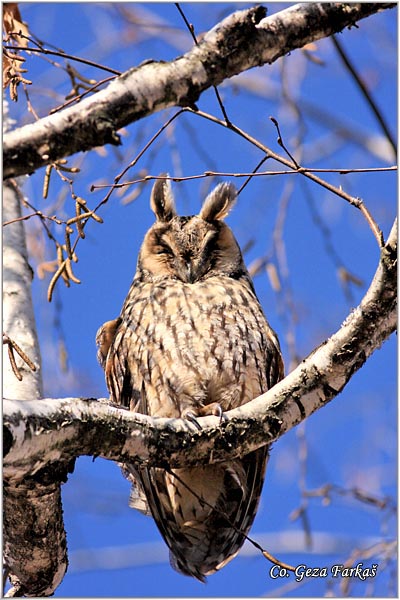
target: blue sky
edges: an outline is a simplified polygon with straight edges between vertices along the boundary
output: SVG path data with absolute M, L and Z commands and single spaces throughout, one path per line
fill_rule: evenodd
M 245 257 L 247 265 L 268 254 L 280 274 L 284 292 L 276 293 L 265 269 L 255 279 L 256 290 L 268 318 L 280 338 L 288 371 L 294 351 L 299 360 L 334 332 L 363 296 L 380 259 L 377 244 L 360 212 L 324 189 L 295 175 L 255 177 L 242 193 L 228 221 L 242 247 L 253 242 Z M 334 595 L 339 594 L 338 581 L 319 577 L 295 586 L 293 577 L 273 579 L 269 576 L 270 564 L 258 554 L 240 556 L 204 585 L 172 571 L 159 534 L 153 522 L 128 508 L 129 487 L 115 464 L 82 456 L 67 484 L 63 486 L 64 512 L 72 566 L 54 596 L 86 597 L 159 596 L 322 596 L 332 584 Z M 281 154 L 271 116 L 278 119 L 285 144 L 296 154 L 297 139 L 301 139 L 301 163 L 314 168 L 360 168 L 387 167 L 396 163 L 378 123 L 337 54 L 330 40 L 320 40 L 305 53 L 297 51 L 269 66 L 254 69 L 222 85 L 220 92 L 231 121 Z M 128 203 L 116 192 L 99 212 L 105 223 L 91 223 L 77 249 L 79 261 L 73 268 L 82 283 L 67 289 L 60 280 L 51 305 L 46 302 L 47 279 L 34 278 L 33 293 L 43 364 L 45 394 L 49 397 L 105 397 L 107 393 L 101 370 L 96 361 L 95 332 L 103 322 L 117 316 L 134 274 L 140 242 L 153 220 L 148 201 L 152 183 L 147 183 L 136 199 Z M 304 429 L 308 452 L 304 485 L 312 489 L 330 483 L 347 490 L 356 488 L 375 497 L 396 496 L 397 484 L 396 342 L 392 336 L 353 378 L 341 395 L 307 421 Z M 332 502 L 325 506 L 320 498 L 309 499 L 308 514 L 316 551 L 305 548 L 302 524 L 289 518 L 301 501 L 303 429 L 287 433 L 272 449 L 262 501 L 251 535 L 268 541 L 268 550 L 285 562 L 323 567 L 346 562 L 353 549 L 396 537 L 396 526 L 389 512 L 355 499 L 351 494 L 332 494 Z M 170 60 L 188 50 L 192 42 L 174 3 L 33 3 L 20 3 L 21 14 L 36 37 L 69 53 L 123 71 L 147 59 Z M 163 134 L 127 177 L 135 179 L 142 168 L 153 176 L 165 171 L 179 177 L 215 170 L 226 173 L 252 171 L 263 154 L 231 132 L 187 113 Z M 380 108 L 392 132 L 396 134 L 397 76 L 397 12 L 385 11 L 360 22 L 359 26 L 338 36 Z M 123 145 L 70 157 L 68 166 L 80 165 L 82 171 L 74 176 L 74 191 L 93 207 L 104 197 L 104 190 L 89 191 L 92 183 L 109 183 L 173 113 L 174 109 L 128 126 L 122 134 Z M 386 237 L 396 212 L 397 176 L 395 172 L 349 174 L 323 173 L 320 177 L 363 199 Z M 72 85 L 63 71 L 48 62 L 47 58 L 65 64 L 61 57 L 28 56 L 29 99 L 40 117 L 62 102 Z M 26 180 L 24 191 L 34 206 L 65 219 L 75 214 L 68 187 L 53 174 L 47 201 L 42 199 L 43 169 Z M 197 34 L 205 31 L 229 13 L 250 6 L 246 3 L 186 3 L 182 5 Z M 196 214 L 210 185 L 227 178 L 239 186 L 245 180 L 225 177 L 211 182 L 202 179 L 173 184 L 180 214 Z M 367 567 L 375 561 L 381 565 L 380 575 L 366 583 L 354 581 L 349 594 L 356 596 L 390 594 L 391 567 L 379 558 L 362 559 Z M 34 268 L 42 261 L 54 259 L 54 248 L 46 242 L 39 222 L 27 223 L 28 241 Z M 9 111 L 19 124 L 33 122 L 23 90 Z M 351 297 L 345 295 L 338 279 L 338 263 L 361 281 L 361 286 L 351 285 Z M 213 91 L 209 89 L 198 101 L 199 109 L 222 117 Z M 100 79 L 108 75 L 100 70 L 72 62 L 85 77 Z M 62 371 L 59 358 L 60 339 L 68 354 L 68 371 Z M 268 3 L 269 15 L 290 5 Z M 282 227 L 277 254 L 273 241 L 280 223 Z M 63 240 L 62 229 L 54 226 L 54 235 Z M 281 168 L 268 160 L 263 169 Z

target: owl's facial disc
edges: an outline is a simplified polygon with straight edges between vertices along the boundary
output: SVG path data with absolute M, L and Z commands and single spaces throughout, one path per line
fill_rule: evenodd
M 220 221 L 208 222 L 199 216 L 183 217 L 174 216 L 168 223 L 156 222 L 146 236 L 139 258 L 139 268 L 151 276 L 169 277 L 180 280 L 185 283 L 194 284 L 217 274 L 221 275 L 234 276 L 243 271 L 244 267 L 240 250 L 232 233 L 228 226 Z

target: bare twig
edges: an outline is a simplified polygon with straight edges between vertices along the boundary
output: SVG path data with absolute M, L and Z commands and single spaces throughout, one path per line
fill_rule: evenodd
M 33 213 L 16 218 L 9 221 L 3 222 L 3 227 L 19 221 L 23 221 L 31 219 L 31 218 L 37 216 L 41 218 L 39 219 L 46 219 L 54 222 L 59 225 L 63 224 L 62 223 L 56 216 L 51 216 L 43 214 L 41 211 L 35 211 Z
M 183 20 L 189 31 L 196 46 L 198 46 L 198 41 L 195 32 L 193 24 L 189 23 L 184 12 L 181 7 L 179 3 L 175 3 L 175 7 L 176 6 Z M 224 118 L 227 124 L 230 123 L 227 113 L 216 85 L 212 85 L 213 88 L 216 95 L 217 100 L 222 112 Z
M 379 109 L 370 92 L 355 68 L 337 36 L 334 35 L 330 37 L 338 53 L 350 74 L 359 88 L 375 116 L 392 148 L 394 155 L 397 153 L 397 146 L 380 109 Z
M 98 204 L 94 210 L 97 211 L 103 205 L 107 203 L 114 189 L 122 185 L 119 182 L 129 169 L 133 168 L 148 149 L 167 127 L 179 116 L 184 113 L 184 109 L 181 109 L 165 122 L 145 145 L 139 153 L 135 157 L 115 178 L 110 190 L 102 201 Z M 90 189 L 92 191 L 101 186 L 96 186 L 92 185 Z
M 355 173 L 385 172 L 390 171 L 397 171 L 397 166 L 390 167 L 362 168 L 340 168 L 336 169 L 332 168 L 311 168 L 301 167 L 297 170 L 282 170 L 260 171 L 256 168 L 251 172 L 232 172 L 212 170 L 208 170 L 200 174 L 184 176 L 181 177 L 176 175 L 164 178 L 177 182 L 187 181 L 212 177 L 229 177 L 240 178 L 245 177 L 247 178 L 286 175 L 299 175 L 307 173 L 337 173 L 344 175 Z M 145 175 L 137 179 L 123 182 L 124 183 L 102 184 L 92 184 L 91 191 L 98 189 L 113 188 L 120 188 L 157 179 L 159 176 Z M 259 164 L 263 164 L 269 157 L 267 156 L 262 159 Z
M 117 75 L 113 75 L 103 79 L 97 82 L 93 85 L 79 94 L 71 98 L 65 102 L 61 105 L 50 110 L 49 113 L 50 115 L 60 111 L 72 104 L 78 102 L 87 95 L 95 91 L 99 87 L 113 80 Z
M 259 162 L 254 169 L 252 173 L 248 176 L 246 180 L 241 186 L 238 191 L 238 195 L 239 195 L 251 180 L 253 176 L 254 176 L 265 161 L 268 160 L 268 156 L 264 156 Z
M 269 118 L 276 128 L 277 130 L 278 135 L 277 142 L 282 148 L 286 153 L 292 161 L 295 169 L 298 170 L 300 169 L 300 165 L 297 162 L 293 156 L 289 151 L 286 145 L 284 144 L 283 139 L 281 135 L 280 128 L 279 124 L 276 118 L 275 118 L 271 116 Z
M 3 344 L 8 344 L 8 353 L 13 372 L 19 381 L 22 381 L 23 377 L 16 363 L 14 353 L 14 349 L 22 359 L 32 371 L 36 371 L 36 366 L 26 354 L 15 341 L 10 338 L 7 334 L 3 333 Z
M 5 45 L 3 49 L 11 49 L 43 54 L 57 56 L 74 61 L 109 72 L 117 76 L 122 73 L 119 71 L 93 61 L 69 54 L 62 51 L 58 51 L 46 49 L 42 47 L 33 47 L 17 46 Z M 32 40 L 27 37 L 26 39 Z
M 384 240 L 383 235 L 368 209 L 360 198 L 356 198 L 309 172 L 300 167 L 294 170 L 335 194 L 341 197 L 361 211 L 370 227 L 381 249 L 384 245 Z M 294 169 L 292 162 L 279 155 L 256 139 L 235 125 L 226 123 L 214 116 L 199 110 L 195 111 L 188 107 L 185 110 L 204 118 L 229 129 L 233 131 L 264 152 L 269 157 L 292 169 Z

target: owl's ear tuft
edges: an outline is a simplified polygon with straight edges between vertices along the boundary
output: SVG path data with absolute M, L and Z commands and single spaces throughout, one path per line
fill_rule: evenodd
M 176 214 L 175 204 L 171 185 L 169 180 L 157 179 L 154 185 L 151 193 L 150 204 L 152 210 L 155 214 L 158 221 L 165 222 L 169 222 Z M 159 176 L 161 177 L 165 177 L 168 175 L 164 173 Z
M 209 222 L 211 221 L 224 219 L 229 213 L 235 202 L 237 197 L 237 191 L 235 186 L 231 183 L 224 182 L 216 186 L 214 190 L 207 196 L 200 211 L 199 216 L 204 220 Z

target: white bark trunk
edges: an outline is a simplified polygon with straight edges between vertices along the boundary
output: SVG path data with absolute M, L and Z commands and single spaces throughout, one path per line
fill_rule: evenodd
M 6 479 L 3 497 L 4 523 L 4 560 L 13 587 L 8 592 L 8 596 L 47 596 L 52 594 L 62 580 L 67 567 L 66 539 L 62 515 L 60 477 L 55 477 L 47 465 L 40 474 L 36 469 L 36 479 L 27 471 L 19 481 L 18 486 L 14 486 L 12 481 Z M 11 367 L 6 344 L 3 345 L 3 392 L 6 397 L 17 398 L 20 405 L 35 405 L 43 395 L 42 386 L 40 354 L 36 331 L 31 294 L 32 270 L 28 262 L 24 226 L 22 221 L 16 221 L 3 228 L 3 330 L 24 352 L 34 364 L 35 372 L 14 352 L 19 373 L 23 376 L 21 382 L 16 376 Z M 21 194 L 15 181 L 9 181 L 3 187 L 3 222 L 18 219 L 21 215 Z
M 11 397 L 23 400 L 33 400 L 43 397 L 40 354 L 35 324 L 31 294 L 31 284 L 33 276 L 33 271 L 29 264 L 25 240 L 24 224 L 21 220 L 3 227 L 3 332 L 16 342 L 32 361 L 36 367 L 36 371 L 32 371 L 26 363 L 15 352 L 16 362 L 23 379 L 19 381 L 12 370 L 8 355 L 7 345 L 3 344 L 3 393 L 5 397 Z M 7 222 L 17 218 L 21 217 L 20 193 L 15 182 L 5 182 L 3 189 L 3 222 Z

